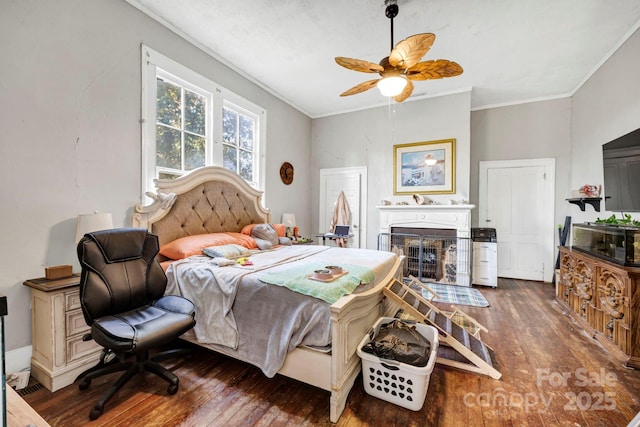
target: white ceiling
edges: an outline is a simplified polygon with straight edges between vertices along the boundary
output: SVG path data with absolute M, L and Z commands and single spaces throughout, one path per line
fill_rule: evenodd
M 428 32 L 436 34 L 436 41 L 423 59 L 448 59 L 458 62 L 465 70 L 461 76 L 446 79 L 416 82 L 411 100 L 472 90 L 472 109 L 513 104 L 535 100 L 569 96 L 640 26 L 640 0 L 398 0 L 399 14 L 394 20 L 394 43 L 414 34 Z M 348 97 L 338 97 L 346 89 L 377 76 L 345 69 L 335 64 L 334 57 L 343 56 L 378 62 L 390 52 L 390 21 L 385 15 L 385 0 L 126 0 L 130 3 L 272 93 L 313 118 L 387 104 L 387 100 L 375 89 Z

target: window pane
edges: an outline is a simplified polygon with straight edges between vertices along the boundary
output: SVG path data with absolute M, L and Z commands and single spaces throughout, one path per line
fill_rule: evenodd
M 185 90 L 185 131 L 191 132 L 200 135 L 205 135 L 205 114 L 206 98 L 191 91 Z
M 191 170 L 205 165 L 205 138 L 200 136 L 185 133 L 185 170 Z
M 223 141 L 230 144 L 237 145 L 237 120 L 238 116 L 236 112 L 225 108 L 223 110 Z
M 181 169 L 181 142 L 180 131 L 166 127 L 161 125 L 157 125 L 156 140 L 157 147 L 156 156 L 156 166 L 165 167 L 176 169 Z
M 240 147 L 244 148 L 248 150 L 253 150 L 254 126 L 254 120 L 246 116 L 241 115 L 239 119 L 240 128 L 239 133 L 239 137 Z
M 223 167 L 232 171 L 237 172 L 237 149 L 229 145 L 223 144 Z
M 157 103 L 156 107 L 157 109 L 156 122 L 165 124 L 177 128 L 181 127 L 181 87 L 157 78 Z
M 181 175 L 167 172 L 160 172 L 159 174 L 159 178 L 162 179 L 168 179 L 172 180 L 177 178 Z
M 252 152 L 247 151 L 243 150 L 240 150 L 239 169 L 238 174 L 244 179 L 249 182 L 253 182 L 253 156 Z

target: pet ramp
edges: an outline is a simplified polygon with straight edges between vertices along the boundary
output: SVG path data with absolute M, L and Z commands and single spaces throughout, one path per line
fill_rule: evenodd
M 444 365 L 476 373 L 483 374 L 495 379 L 500 379 L 502 375 L 494 366 L 494 350 L 480 340 L 479 335 L 480 330 L 487 332 L 487 329 L 468 316 L 464 317 L 474 326 L 475 332 L 471 332 L 453 319 L 461 317 L 460 313 L 464 314 L 457 308 L 450 315 L 443 312 L 431 302 L 437 294 L 426 285 L 413 277 L 411 277 L 411 282 L 426 288 L 433 296 L 430 300 L 425 298 L 409 286 L 395 279 L 385 286 L 384 294 L 414 318 L 433 326 L 439 331 L 440 341 L 446 346 L 441 346 L 438 352 L 437 362 Z

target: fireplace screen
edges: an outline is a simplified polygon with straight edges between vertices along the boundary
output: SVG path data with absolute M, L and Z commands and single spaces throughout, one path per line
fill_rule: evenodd
M 404 277 L 411 275 L 425 282 L 436 282 L 469 286 L 471 240 L 467 238 L 459 238 L 446 232 L 441 234 L 434 232 L 426 234 L 398 233 L 379 233 L 378 242 L 378 250 L 390 251 L 405 256 L 403 272 Z

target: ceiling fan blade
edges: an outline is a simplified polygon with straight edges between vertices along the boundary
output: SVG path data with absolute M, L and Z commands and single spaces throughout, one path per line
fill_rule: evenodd
M 400 69 L 405 69 L 410 68 L 419 62 L 422 57 L 428 52 L 435 39 L 435 35 L 431 33 L 421 33 L 409 37 L 397 43 L 389 55 L 389 63 L 393 66 Z
M 340 96 L 348 96 L 364 92 L 376 86 L 377 82 L 381 79 L 375 79 L 373 80 L 366 81 L 362 83 L 361 83 L 342 93 Z
M 403 102 L 404 101 L 410 96 L 414 89 L 414 86 L 411 80 L 407 80 L 407 83 L 402 92 L 398 95 L 394 97 L 394 100 L 399 103 Z
M 372 73 L 377 73 L 381 72 L 385 69 L 378 64 L 372 63 L 368 61 L 343 57 L 336 57 L 335 59 L 336 63 L 348 69 L 361 72 Z
M 410 80 L 425 80 L 447 78 L 457 76 L 463 73 L 463 70 L 461 66 L 455 62 L 442 59 L 432 60 L 418 63 L 407 70 L 406 75 Z

